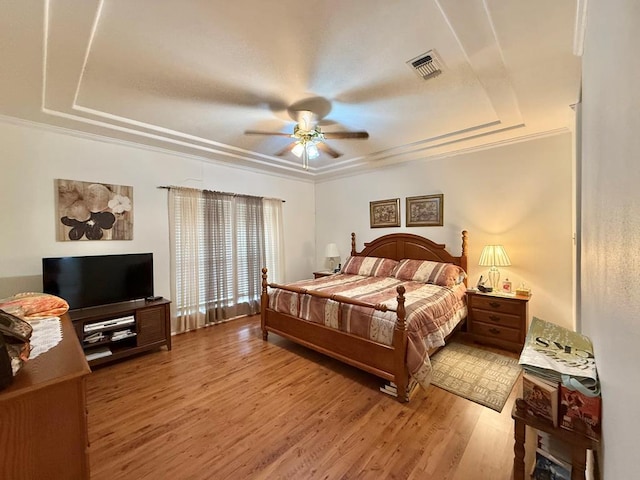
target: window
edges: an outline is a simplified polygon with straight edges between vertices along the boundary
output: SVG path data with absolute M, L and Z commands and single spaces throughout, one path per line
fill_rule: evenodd
M 260 305 L 261 283 L 261 270 L 265 265 L 269 270 L 270 281 L 277 281 L 283 274 L 282 201 L 188 189 L 172 188 L 170 192 L 170 219 L 173 281 L 172 292 L 176 307 L 177 319 L 174 331 L 178 332 L 185 331 L 238 316 L 258 313 Z

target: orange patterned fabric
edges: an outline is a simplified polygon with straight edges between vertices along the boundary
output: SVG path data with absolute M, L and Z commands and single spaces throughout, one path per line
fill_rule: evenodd
M 69 311 L 69 304 L 62 298 L 48 294 L 31 292 L 20 293 L 10 297 L 0 300 L 0 309 L 26 320 L 39 318 L 58 317 Z

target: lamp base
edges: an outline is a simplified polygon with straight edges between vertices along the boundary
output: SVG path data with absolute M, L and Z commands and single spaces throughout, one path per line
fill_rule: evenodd
M 493 266 L 494 267 L 491 267 L 488 273 L 488 277 L 492 287 L 493 287 L 494 292 L 495 290 L 496 292 L 500 277 L 500 273 L 497 267 Z

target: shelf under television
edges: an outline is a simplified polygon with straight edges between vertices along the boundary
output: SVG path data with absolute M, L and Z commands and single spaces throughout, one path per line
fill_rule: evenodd
M 133 355 L 164 346 L 171 350 L 170 301 L 163 298 L 152 301 L 147 301 L 143 299 L 82 309 L 70 310 L 69 313 L 82 347 L 86 355 L 97 354 L 102 349 L 108 348 L 112 353 L 87 360 L 91 367 L 104 364 Z M 103 326 L 84 332 L 85 327 L 102 322 L 107 323 L 116 322 L 130 316 L 133 317 L 131 321 Z M 112 332 L 129 330 L 135 334 L 117 339 L 111 339 Z M 98 333 L 104 333 L 105 338 L 91 343 L 86 342 L 85 338 Z
M 166 345 L 166 342 L 158 341 L 141 346 L 131 347 L 115 347 L 111 348 L 113 354 L 106 356 L 91 360 L 87 363 L 92 367 L 111 362 L 119 359 L 124 358 L 141 353 Z
M 135 333 L 129 336 L 118 339 L 106 338 L 102 340 L 95 342 L 90 343 L 84 341 L 82 345 L 84 350 L 88 350 L 97 347 L 113 344 L 117 345 L 125 342 L 128 340 L 135 340 L 136 335 Z

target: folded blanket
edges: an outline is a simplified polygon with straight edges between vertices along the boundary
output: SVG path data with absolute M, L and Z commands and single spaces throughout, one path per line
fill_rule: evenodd
M 26 320 L 39 318 L 54 317 L 61 316 L 69 310 L 69 304 L 63 299 L 53 295 L 43 293 L 31 292 L 24 292 L 0 300 L 0 309 Z

